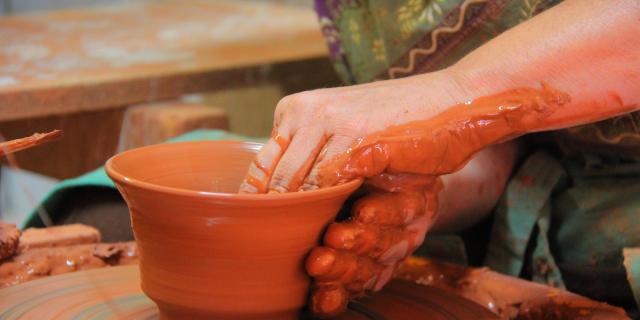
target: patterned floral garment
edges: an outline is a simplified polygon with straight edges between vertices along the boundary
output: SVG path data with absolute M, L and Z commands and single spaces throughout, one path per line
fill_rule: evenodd
M 640 303 L 640 248 L 640 214 L 640 112 L 549 134 L 562 152 L 535 151 L 516 173 L 494 215 L 488 250 L 484 255 L 484 262 L 498 271 L 573 290 L 591 297 L 633 309 Z M 560 2 L 554 0 L 316 0 L 316 8 L 335 68 L 346 84 L 351 84 L 403 77 L 445 68 L 494 37 Z M 521 205 L 507 206 L 507 202 Z

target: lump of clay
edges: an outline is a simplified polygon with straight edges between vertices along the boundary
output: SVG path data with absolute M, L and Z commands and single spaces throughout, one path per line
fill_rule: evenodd
M 7 224 L 0 221 L 0 261 L 8 258 L 14 255 L 17 250 L 19 244 L 20 232 L 16 225 L 12 224 Z

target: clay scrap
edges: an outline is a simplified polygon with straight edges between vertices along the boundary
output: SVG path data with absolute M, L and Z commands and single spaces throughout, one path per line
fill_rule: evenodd
M 99 243 L 101 237 L 99 231 L 92 227 L 80 224 L 59 226 L 40 229 L 31 228 L 21 232 L 13 225 L 5 224 L 0 222 L 0 289 L 43 277 L 75 271 L 138 263 L 138 256 L 135 242 L 109 243 Z
M 22 251 L 35 248 L 67 246 L 79 244 L 97 243 L 100 242 L 101 236 L 99 230 L 87 225 L 77 224 L 65 225 L 44 228 L 29 228 L 23 231 L 20 237 L 19 250 Z
M 14 255 L 18 248 L 19 242 L 19 238 L 21 233 L 19 229 L 13 224 L 8 224 L 0 222 L 0 262 L 5 259 L 10 257 Z

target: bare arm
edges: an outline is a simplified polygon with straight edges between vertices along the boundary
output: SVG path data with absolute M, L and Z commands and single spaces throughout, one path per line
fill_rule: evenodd
M 561 128 L 591 122 L 638 109 L 640 102 L 640 1 L 588 1 L 572 0 L 561 4 L 549 11 L 511 30 L 470 54 L 447 71 L 452 73 L 469 98 L 492 94 L 516 87 L 532 87 L 543 81 L 569 94 L 571 101 L 569 105 L 558 110 L 537 127 L 535 131 Z M 490 190 L 503 190 L 515 160 L 515 145 L 493 147 L 482 151 L 460 171 L 443 177 L 445 187 L 441 193 L 440 217 L 434 226 L 434 231 L 451 231 L 466 227 L 482 218 L 497 203 L 499 196 Z
M 519 153 L 522 148 L 519 143 L 513 141 L 489 147 L 480 152 L 462 169 L 454 173 L 442 177 L 443 188 L 439 196 L 439 206 L 437 218 L 432 228 L 433 232 L 457 232 L 473 225 L 483 218 L 495 207 L 503 192 L 514 168 Z
M 469 98 L 492 94 L 516 87 L 536 87 L 541 81 L 568 94 L 571 98 L 570 104 L 560 109 L 548 118 L 536 130 L 558 129 L 599 120 L 635 110 L 640 106 L 640 0 L 569 0 L 508 31 L 471 53 L 450 69 Z
M 257 157 L 265 171 L 253 165 L 248 174 L 261 183 L 255 185 L 244 183 L 243 192 L 293 191 L 302 186 L 324 186 L 320 174 L 336 172 L 336 167 L 327 165 L 344 154 L 364 137 L 379 135 L 400 126 L 423 120 L 422 132 L 412 133 L 413 137 L 421 135 L 427 140 L 441 127 L 454 128 L 458 132 L 441 135 L 449 140 L 432 141 L 430 146 L 419 145 L 422 149 L 388 153 L 389 159 L 368 167 L 366 172 L 354 170 L 353 176 L 371 176 L 384 171 L 443 174 L 449 172 L 430 170 L 428 162 L 439 157 L 433 155 L 445 149 L 451 137 L 466 137 L 456 142 L 460 148 L 475 144 L 454 155 L 460 159 L 449 159 L 453 169 L 485 146 L 529 132 L 557 129 L 595 121 L 636 110 L 640 103 L 640 30 L 640 3 L 636 0 L 568 0 L 499 36 L 471 53 L 457 64 L 442 71 L 405 78 L 349 87 L 318 90 L 296 94 L 283 99 L 276 110 L 273 137 Z M 467 123 L 472 112 L 479 118 L 500 109 L 499 94 L 518 88 L 540 89 L 542 82 L 566 95 L 567 100 L 549 116 L 542 119 L 534 117 L 522 128 L 503 127 L 499 135 L 490 139 L 478 138 L 487 132 L 478 126 L 460 131 L 456 126 Z M 461 103 L 488 95 L 497 95 L 494 105 L 486 104 L 484 109 L 455 112 Z M 387 160 L 395 160 L 402 165 L 402 159 L 410 159 L 411 165 L 390 167 Z M 391 139 L 396 142 L 409 141 L 397 129 Z M 417 160 L 404 157 L 408 153 L 422 153 L 428 158 Z M 424 164 L 424 168 L 416 168 L 415 163 Z M 518 102 L 527 103 L 526 97 Z

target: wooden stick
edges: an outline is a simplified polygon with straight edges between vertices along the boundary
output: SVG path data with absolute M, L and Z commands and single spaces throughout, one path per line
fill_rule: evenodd
M 62 130 L 54 130 L 47 133 L 36 133 L 31 136 L 8 141 L 0 143 L 0 156 L 11 154 L 15 152 L 37 146 L 50 141 L 56 140 L 62 136 Z

